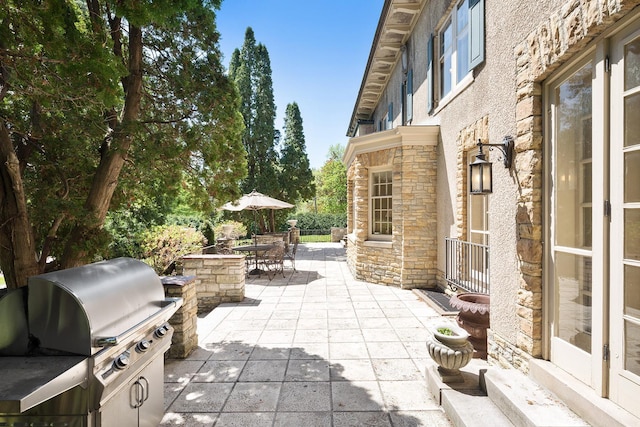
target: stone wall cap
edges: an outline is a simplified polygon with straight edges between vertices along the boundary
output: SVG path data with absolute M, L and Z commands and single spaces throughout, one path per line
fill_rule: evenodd
M 240 259 L 244 258 L 244 255 L 239 255 L 235 254 L 231 255 L 215 254 L 192 254 L 190 255 L 186 255 L 181 258 L 186 259 Z
M 189 284 L 195 281 L 196 277 L 195 275 L 185 276 L 175 275 L 177 276 L 161 276 L 160 278 L 162 285 L 167 286 L 184 286 Z

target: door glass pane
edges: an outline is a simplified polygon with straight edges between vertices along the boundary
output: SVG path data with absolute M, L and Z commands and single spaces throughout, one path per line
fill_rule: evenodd
M 625 46 L 624 58 L 625 68 L 624 91 L 631 89 L 640 85 L 640 39 L 637 39 Z
M 628 147 L 633 145 L 640 144 L 640 120 L 638 119 L 640 116 L 640 92 L 626 97 L 625 96 L 624 103 L 624 146 Z
M 640 202 L 640 151 L 626 152 L 624 158 L 624 202 L 627 203 Z
M 486 230 L 484 218 L 485 216 L 484 198 L 487 196 L 481 196 L 479 195 L 470 197 L 471 212 L 471 230 Z
M 591 220 L 584 217 L 585 203 L 590 203 L 591 197 L 585 194 L 591 192 L 591 171 L 590 167 L 591 145 L 591 124 L 592 64 L 588 63 L 559 86 L 555 92 L 556 100 L 555 147 L 555 175 L 554 179 L 555 199 L 555 245 L 577 248 L 589 247 L 591 239 L 584 235 L 584 225 Z
M 640 267 L 626 265 L 624 269 L 624 293 L 625 309 L 624 314 L 635 317 L 640 320 Z
M 625 209 L 624 214 L 624 258 L 628 260 L 640 260 L 640 209 Z
M 591 353 L 591 262 L 591 257 L 565 253 L 556 253 L 555 260 L 555 287 L 557 294 L 558 327 L 557 336 L 587 352 Z
M 640 375 L 640 326 L 629 321 L 625 321 L 625 369 L 637 375 Z

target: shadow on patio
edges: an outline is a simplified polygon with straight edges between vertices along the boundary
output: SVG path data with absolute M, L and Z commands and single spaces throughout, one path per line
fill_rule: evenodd
M 246 298 L 242 303 L 221 305 L 199 320 L 200 347 L 186 360 L 167 359 L 165 378 L 165 415 L 162 426 L 386 426 L 450 426 L 450 421 L 428 393 L 424 376 L 426 353 L 425 342 L 427 335 L 426 325 L 440 317 L 412 292 L 354 281 L 344 261 L 344 250 L 338 245 L 302 245 L 296 264 L 300 272 L 273 279 L 250 279 L 246 285 Z

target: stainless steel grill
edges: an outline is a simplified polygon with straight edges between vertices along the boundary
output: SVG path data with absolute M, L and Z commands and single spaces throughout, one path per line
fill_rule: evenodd
M 87 426 L 157 426 L 163 414 L 163 391 L 164 353 L 170 346 L 173 329 L 167 322 L 182 303 L 181 298 L 166 298 L 159 277 L 144 263 L 128 258 L 118 258 L 81 267 L 31 277 L 26 287 L 10 292 L 0 300 L 0 404 L 0 426 Z

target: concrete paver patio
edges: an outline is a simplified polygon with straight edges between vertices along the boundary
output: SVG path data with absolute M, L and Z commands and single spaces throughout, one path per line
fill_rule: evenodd
M 451 426 L 450 421 L 428 392 L 424 375 L 425 362 L 428 357 L 425 344 L 428 334 L 426 326 L 443 319 L 411 291 L 371 284 L 353 279 L 345 261 L 345 250 L 338 244 L 310 244 L 299 246 L 296 261 L 296 274 L 289 270 L 270 281 L 267 277 L 247 279 L 245 300 L 240 303 L 224 304 L 198 320 L 199 348 L 186 360 L 166 360 L 165 375 L 165 413 L 161 426 L 350 426 Z

